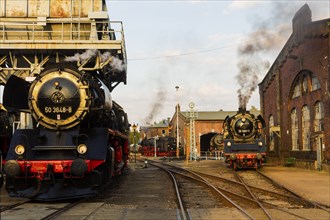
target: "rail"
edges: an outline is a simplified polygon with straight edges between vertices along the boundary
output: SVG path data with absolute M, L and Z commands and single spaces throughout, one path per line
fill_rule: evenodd
M 247 219 L 256 219 L 252 216 L 245 210 L 241 207 L 235 202 L 230 198 L 223 193 L 219 188 L 215 186 L 206 179 L 200 175 L 193 171 L 180 167 L 174 165 L 166 164 L 160 162 L 154 161 L 153 160 L 150 164 L 152 165 L 168 171 L 169 172 L 181 175 L 197 181 L 206 185 L 216 192 L 223 198 L 227 201 L 232 205 L 238 209 L 242 214 L 244 214 Z M 163 166 L 167 166 L 173 169 L 178 169 L 188 173 L 194 177 L 190 177 L 182 173 L 178 172 L 174 170 L 170 170 L 166 168 L 162 167 Z M 162 164 L 160 165 L 156 165 L 155 163 Z
M 234 174 L 239 180 L 241 182 L 248 193 L 258 205 L 262 210 L 264 212 L 268 219 L 272 220 L 273 219 L 269 212 L 267 210 L 259 200 L 254 194 L 246 183 L 239 174 L 235 171 Z

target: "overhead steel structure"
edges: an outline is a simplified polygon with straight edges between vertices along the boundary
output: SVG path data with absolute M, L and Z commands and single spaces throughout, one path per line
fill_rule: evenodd
M 104 0 L 0 0 L 0 84 L 4 86 L 11 75 L 15 75 L 29 81 L 30 77 L 36 77 L 42 70 L 48 66 L 64 62 L 70 62 L 82 72 L 92 72 L 99 75 L 103 82 L 112 91 L 118 84 L 122 82 L 126 85 L 126 64 L 127 62 L 123 27 L 121 21 L 110 21 L 105 2 Z

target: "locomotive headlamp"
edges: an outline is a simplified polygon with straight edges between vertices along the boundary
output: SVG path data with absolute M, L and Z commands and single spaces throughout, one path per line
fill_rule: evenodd
M 260 147 L 264 146 L 263 145 L 263 144 L 260 140 L 258 143 L 259 148 Z
M 57 81 L 53 84 L 57 87 L 59 86 L 59 82 Z
M 19 144 L 19 146 L 18 144 L 15 148 L 15 152 L 17 155 L 21 155 L 24 154 L 25 150 L 25 147 L 24 146 Z
M 87 146 L 85 144 L 81 144 L 77 146 L 77 152 L 80 154 L 85 154 L 87 151 Z
M 237 159 L 236 155 L 232 153 L 230 155 L 230 160 L 234 160 L 233 161 Z
M 231 142 L 227 142 L 227 147 L 230 147 L 232 145 Z

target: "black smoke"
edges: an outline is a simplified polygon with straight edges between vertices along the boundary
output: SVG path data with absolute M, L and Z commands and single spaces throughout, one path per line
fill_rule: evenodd
M 166 96 L 166 94 L 161 85 L 158 89 L 157 93 L 156 91 L 156 96 L 152 104 L 151 109 L 144 121 L 145 121 L 146 125 L 148 123 L 152 123 L 152 120 L 160 113 L 163 108 L 165 102 Z
M 298 5 L 295 3 L 285 2 L 287 3 L 279 2 L 274 2 L 273 5 L 272 10 L 268 19 L 260 20 L 256 21 L 254 27 L 254 31 L 247 36 L 243 44 L 238 47 L 238 60 L 237 64 L 239 72 L 236 78 L 240 87 L 237 91 L 238 92 L 239 106 L 241 108 L 246 108 L 249 101 L 254 91 L 258 88 L 259 76 L 264 75 L 268 70 L 270 66 L 270 62 L 264 58 L 266 54 L 276 51 L 280 51 L 292 30 L 291 25 L 292 17 L 293 19 L 295 13 L 302 5 Z

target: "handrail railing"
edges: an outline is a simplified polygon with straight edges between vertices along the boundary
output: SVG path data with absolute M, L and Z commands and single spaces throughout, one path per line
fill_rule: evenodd
M 79 45 L 82 49 L 84 44 L 89 47 L 93 45 L 99 49 L 101 48 L 106 50 L 119 49 L 122 54 L 125 61 L 127 60 L 126 49 L 123 26 L 122 21 L 101 21 L 72 19 L 49 19 L 44 23 L 40 23 L 37 21 L 33 21 L 19 20 L 11 21 L 0 19 L 0 48 L 5 49 L 7 44 L 9 49 L 15 49 L 15 44 L 17 44 L 20 49 L 24 44 L 28 50 L 28 48 L 35 48 L 31 45 L 39 45 L 38 49 L 45 46 L 45 49 L 49 48 L 46 44 L 56 45 L 56 47 L 63 48 L 61 45 L 67 45 L 74 44 Z
M 92 43 L 123 42 L 124 45 L 124 35 L 122 21 L 108 21 L 104 22 L 94 21 L 74 21 L 47 21 L 47 26 L 41 25 L 35 21 L 27 22 L 29 21 L 0 21 L 0 43 L 6 43 L 22 42 L 23 39 L 27 43 L 43 43 L 47 42 L 51 43 L 54 42 L 58 43 L 63 42 L 69 42 L 74 43 L 75 40 L 79 43 L 87 43 L 94 42 Z M 120 29 L 118 30 L 102 28 L 112 24 L 120 25 Z M 108 35 L 108 38 L 104 37 Z

